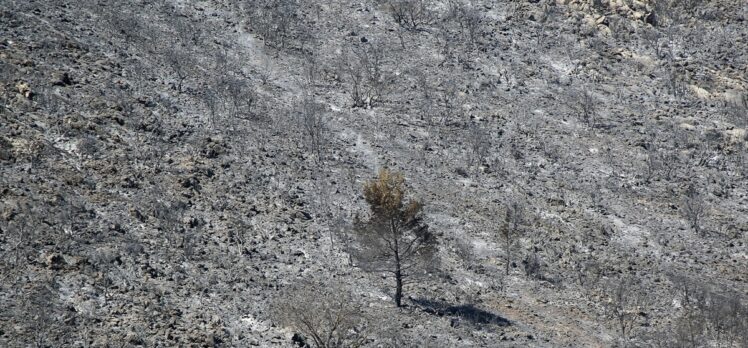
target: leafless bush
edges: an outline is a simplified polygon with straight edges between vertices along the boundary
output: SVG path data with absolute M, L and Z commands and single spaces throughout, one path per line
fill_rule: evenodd
M 646 299 L 645 290 L 640 288 L 637 281 L 631 278 L 622 278 L 610 282 L 606 287 L 607 296 L 606 307 L 606 316 L 615 322 L 625 347 L 627 344 L 628 340 L 631 335 L 636 322 L 647 303 Z
M 251 5 L 254 12 L 252 15 L 252 29 L 257 31 L 259 35 L 263 38 L 265 45 L 281 50 L 286 48 L 289 40 L 292 36 L 296 25 L 298 24 L 296 14 L 298 10 L 298 3 L 294 0 L 263 0 Z
M 188 260 L 191 260 L 195 254 L 197 247 L 198 238 L 199 234 L 199 229 L 184 229 L 182 236 L 182 243 L 181 245 L 184 258 Z
M 304 283 L 286 291 L 274 301 L 272 312 L 273 317 L 281 323 L 297 330 L 302 336 L 295 336 L 296 344 L 309 344 L 317 348 L 338 348 L 359 347 L 366 343 L 369 324 L 362 309 L 350 295 L 350 291 L 339 286 L 333 286 Z
M 661 163 L 659 160 L 658 155 L 656 151 L 648 150 L 646 161 L 646 170 L 645 179 L 647 182 L 651 182 L 654 179 L 661 168 Z
M 130 124 L 134 129 L 142 129 L 145 125 L 145 118 L 143 114 L 138 112 L 136 96 L 131 85 L 125 84 L 115 84 L 113 83 L 108 85 L 107 94 L 107 98 L 119 113 L 118 122 Z M 143 136 L 140 133 L 139 136 Z
M 470 43 L 475 44 L 481 33 L 483 17 L 483 13 L 474 7 L 457 0 L 453 0 L 448 3 L 448 11 L 446 19 L 452 20 L 458 23 L 461 33 Z
M 257 96 L 253 88 L 245 79 L 239 78 L 231 78 L 226 81 L 226 90 L 230 104 L 231 111 L 234 118 L 243 119 L 250 119 L 254 118 L 253 109 L 257 101 Z
M 10 103 L 12 96 L 12 88 L 7 84 L 14 80 L 13 77 L 13 68 L 7 63 L 3 61 L 0 61 L 0 112 L 7 111 L 10 107 Z
M 464 263 L 470 269 L 476 264 L 477 258 L 474 248 L 470 240 L 466 239 L 459 238 L 454 241 L 454 250 L 457 255 Z
M 431 4 L 425 0 L 389 0 L 389 9 L 394 20 L 402 27 L 408 30 L 418 30 L 427 25 L 432 24 L 436 17 L 431 8 Z
M 735 153 L 736 160 L 738 171 L 744 178 L 748 177 L 748 139 L 744 139 L 736 145 L 737 149 Z M 746 134 L 746 138 L 748 138 L 748 134 Z
M 208 109 L 210 117 L 210 121 L 214 129 L 218 128 L 221 116 L 229 117 L 223 121 L 226 125 L 231 126 L 237 119 L 246 120 L 256 120 L 256 115 L 253 110 L 257 104 L 258 99 L 254 89 L 250 84 L 248 80 L 233 72 L 235 68 L 230 62 L 225 53 L 220 52 L 215 55 L 213 73 L 207 77 L 201 91 L 200 98 Z
M 476 175 L 478 174 L 480 166 L 482 165 L 488 154 L 491 146 L 491 141 L 490 134 L 484 129 L 477 124 L 472 124 L 468 132 L 468 142 L 470 146 L 468 156 L 468 167 L 474 167 Z
M 575 259 L 574 269 L 577 276 L 577 280 L 580 286 L 592 286 L 596 285 L 602 275 L 602 270 L 600 265 L 598 261 L 591 257 L 585 257 L 581 256 Z
M 189 77 L 191 67 L 193 63 L 189 55 L 185 52 L 177 45 L 173 45 L 172 47 L 166 50 L 163 54 L 163 58 L 168 67 L 171 69 L 175 76 L 176 82 L 176 88 L 179 93 L 182 93 L 184 81 Z
M 682 18 L 683 14 L 677 7 L 676 0 L 657 0 L 650 3 L 652 11 L 648 22 L 654 26 L 671 26 L 678 23 Z
M 675 338 L 679 345 L 686 347 L 697 347 L 702 345 L 702 335 L 704 331 L 706 322 L 699 308 L 703 306 L 706 299 L 706 293 L 702 287 L 698 285 L 689 278 L 681 276 L 672 276 L 671 279 L 676 289 L 680 305 L 682 308 L 682 313 L 679 319 L 676 323 L 677 327 Z
M 261 70 L 257 73 L 259 74 L 262 85 L 267 85 L 268 81 L 270 81 L 271 77 L 272 77 L 270 67 L 270 58 L 266 55 L 262 55 L 261 59 L 262 65 Z
M 733 122 L 737 125 L 744 127 L 748 127 L 748 93 L 744 93 L 739 97 L 734 100 L 725 102 L 725 109 L 726 113 Z
M 58 115 L 64 112 L 64 108 L 66 104 L 63 98 L 59 96 L 55 93 L 55 86 L 43 86 L 40 90 L 40 92 L 35 95 L 35 100 L 38 104 L 41 107 L 48 113 L 52 115 Z M 0 110 L 1 112 L 4 103 L 1 95 L 0 96 Z
M 216 129 L 220 112 L 220 106 L 222 103 L 222 95 L 221 86 L 215 81 L 209 80 L 207 85 L 203 87 L 202 92 L 200 96 L 203 102 L 208 109 L 209 112 L 211 125 L 213 129 Z
M 513 18 L 521 18 L 519 19 L 527 18 L 529 12 L 532 4 L 528 2 L 513 2 L 515 3 L 511 4 L 509 10 L 511 14 L 509 15 Z
M 655 8 L 660 9 L 660 14 L 672 19 L 674 17 L 681 19 L 687 16 L 695 14 L 695 12 L 701 0 L 657 0 Z
M 677 99 L 681 100 L 686 97 L 688 91 L 687 86 L 684 75 L 680 68 L 675 68 L 673 67 L 668 70 L 666 77 L 666 81 L 667 87 L 673 97 Z
M 658 176 L 662 168 L 662 162 L 660 158 L 660 150 L 657 144 L 658 139 L 657 136 L 657 132 L 653 131 L 649 133 L 649 134 L 644 145 L 647 157 L 645 161 L 646 166 L 645 177 L 646 182 L 650 182 Z
M 22 268 L 28 262 L 28 257 L 32 251 L 31 245 L 35 237 L 33 222 L 33 218 L 27 214 L 22 214 L 2 226 L 6 235 L 5 240 L 6 248 L 2 254 L 0 259 L 7 267 L 0 270 L 3 276 L 9 275 Z
M 505 258 L 505 274 L 509 274 L 510 265 L 513 259 L 513 252 L 519 239 L 524 234 L 525 216 L 524 206 L 518 202 L 513 202 L 506 207 L 504 219 L 499 231 L 499 236 L 505 250 L 504 254 Z
M 153 217 L 157 219 L 160 230 L 164 231 L 163 236 L 168 247 L 175 249 L 179 247 L 182 241 L 182 232 L 184 228 L 182 221 L 187 208 L 185 204 L 177 201 L 173 202 L 169 202 L 159 199 L 151 199 L 147 207 Z M 156 186 L 154 189 L 154 195 L 160 193 L 159 198 L 165 194 L 162 187 Z
M 721 294 L 714 292 L 707 293 L 707 299 L 701 309 L 706 320 L 707 324 L 707 329 L 713 340 L 719 344 L 726 341 L 729 348 L 735 343 L 739 345 L 748 343 L 748 307 L 742 304 L 740 299 L 739 294 L 730 292 L 726 294 Z
M 602 12 L 606 10 L 606 7 L 602 0 L 592 0 L 591 3 L 591 9 L 593 9 L 596 11 Z
M 35 285 L 28 293 L 23 295 L 23 310 L 17 314 L 21 316 L 17 322 L 27 324 L 34 338 L 34 346 L 39 347 L 45 347 L 51 345 L 55 345 L 55 341 L 59 344 L 59 336 L 64 328 L 60 323 L 62 319 L 57 309 L 58 303 L 57 285 L 53 282 L 49 282 Z
M 538 253 L 533 251 L 525 256 L 522 262 L 523 268 L 525 272 L 525 276 L 531 279 L 541 280 L 545 278 L 544 277 L 542 271 L 542 264 L 541 259 Z
M 460 102 L 460 91 L 456 82 L 450 79 L 442 83 L 439 93 L 440 97 L 440 103 L 442 107 L 442 122 L 445 123 L 458 118 L 460 110 L 459 106 Z
M 609 26 L 611 34 L 615 39 L 622 40 L 628 40 L 629 34 L 630 29 L 628 25 L 629 23 L 627 19 L 619 17 L 614 17 L 609 19 Z
M 595 97 L 586 89 L 578 91 L 572 91 L 569 96 L 569 100 L 567 104 L 588 127 L 592 128 L 596 125 L 598 112 Z
M 394 75 L 388 73 L 384 70 L 385 66 L 385 52 L 383 48 L 374 44 L 367 44 L 350 49 L 344 57 L 341 63 L 341 69 L 342 75 L 346 77 L 350 85 L 349 95 L 352 101 L 354 107 L 372 107 L 379 103 L 381 103 L 394 84 Z
M 679 163 L 680 159 L 677 151 L 672 149 L 664 150 L 664 153 L 660 154 L 660 159 L 663 171 L 666 179 L 671 180 L 679 167 Z
M 705 203 L 701 194 L 695 184 L 691 183 L 686 190 L 682 199 L 681 210 L 684 217 L 689 223 L 690 227 L 694 230 L 694 232 L 700 235 L 702 231 L 701 228 L 701 223 L 706 211 Z
M 597 117 L 597 113 L 596 102 L 594 98 L 590 92 L 586 90 L 580 93 L 578 103 L 578 109 L 584 122 L 589 126 L 587 127 L 593 128 L 596 122 Z
M 124 40 L 126 47 L 132 47 L 136 44 L 141 42 L 145 39 L 142 34 L 144 24 L 139 20 L 138 15 L 134 13 L 125 7 L 118 4 L 110 4 L 109 6 L 101 7 L 103 10 L 101 14 L 114 34 L 121 36 Z
M 98 151 L 99 142 L 95 138 L 91 136 L 84 136 L 78 143 L 78 150 L 81 155 L 86 157 L 95 158 Z
M 418 110 L 420 118 L 425 121 L 430 125 L 433 121 L 433 113 L 435 109 L 436 100 L 437 96 L 433 86 L 429 83 L 428 78 L 426 73 L 420 71 L 416 73 L 417 80 L 417 84 L 420 94 L 419 98 L 420 104 Z
M 677 171 L 679 159 L 676 150 L 665 148 L 659 148 L 653 141 L 647 144 L 646 153 L 647 157 L 645 161 L 646 166 L 645 175 L 645 180 L 650 183 L 652 180 L 664 177 L 667 181 L 673 179 L 673 174 Z
M 204 30 L 204 24 L 199 21 L 194 21 L 186 15 L 182 13 L 175 7 L 171 7 L 167 9 L 166 17 L 168 22 L 176 34 L 181 43 L 182 44 L 188 47 L 200 47 L 206 34 Z
M 323 108 L 320 104 L 315 101 L 313 96 L 309 95 L 303 98 L 300 108 L 300 122 L 306 139 L 308 150 L 316 155 L 316 160 L 318 163 L 322 160 L 325 144 L 325 138 L 327 127 L 324 117 Z
M 447 62 L 451 60 L 454 54 L 456 44 L 458 40 L 454 40 L 454 36 L 446 22 L 439 22 L 437 28 L 434 33 L 437 40 L 437 44 L 439 48 L 439 52 L 444 58 L 439 64 L 440 67 L 444 66 Z
M 643 30 L 641 36 L 642 38 L 652 50 L 655 54 L 655 57 L 659 59 L 662 53 L 661 50 L 660 41 L 661 35 L 659 30 L 654 29 Z
M 321 162 L 325 146 L 325 137 L 327 129 L 327 125 L 324 116 L 324 106 L 316 101 L 316 94 L 319 72 L 315 55 L 307 55 L 299 83 L 303 90 L 302 98 L 298 109 L 299 125 L 306 141 L 306 145 L 309 151 L 316 155 L 315 159 L 318 164 Z

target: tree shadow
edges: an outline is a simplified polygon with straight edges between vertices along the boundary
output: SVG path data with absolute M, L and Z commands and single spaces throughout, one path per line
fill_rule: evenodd
M 440 316 L 448 315 L 455 316 L 472 324 L 487 325 L 507 326 L 511 325 L 511 321 L 494 313 L 478 308 L 471 304 L 452 305 L 443 301 L 424 299 L 412 299 L 412 301 L 426 312 Z

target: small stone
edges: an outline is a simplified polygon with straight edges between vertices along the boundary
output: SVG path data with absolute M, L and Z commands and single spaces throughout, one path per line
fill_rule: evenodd
M 30 87 L 28 83 L 24 82 L 18 82 L 15 87 L 16 87 L 16 90 L 26 98 L 29 99 L 33 96 L 33 94 Z
M 296 214 L 296 218 L 304 220 L 308 220 L 307 221 L 312 219 L 312 217 L 308 212 L 302 211 L 298 211 Z
M 56 73 L 53 77 L 52 81 L 52 85 L 57 86 L 68 86 L 73 84 L 72 80 L 67 72 L 62 72 L 64 73 Z
M 302 335 L 298 333 L 294 333 L 293 337 L 291 339 L 294 344 L 294 346 L 304 347 L 308 346 L 308 345 L 305 339 Z
M 653 26 L 657 26 L 658 24 L 658 18 L 655 12 L 649 12 L 645 17 L 645 22 Z
M 66 263 L 64 258 L 62 255 L 56 254 L 52 254 L 47 257 L 46 261 L 47 267 L 54 270 L 58 270 L 63 268 Z

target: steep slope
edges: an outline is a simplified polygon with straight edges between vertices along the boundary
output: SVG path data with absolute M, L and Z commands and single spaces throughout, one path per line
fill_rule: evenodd
M 697 2 L 599 1 L 431 2 L 419 13 L 418 1 L 215 1 L 25 1 L 0 0 L 0 271 L 0 342 L 5 346 L 293 346 L 301 329 L 280 321 L 279 302 L 312 302 L 325 296 L 292 297 L 288 289 L 307 287 L 346 294 L 365 320 L 367 346 L 664 346 L 745 345 L 748 313 L 748 191 L 747 6 L 731 1 Z M 355 268 L 348 254 L 353 221 L 368 214 L 361 185 L 384 166 L 403 172 L 413 196 L 425 202 L 426 220 L 439 237 L 439 272 L 408 287 L 406 308 L 393 307 L 390 280 Z M 506 211 L 515 204 L 522 213 L 509 245 L 501 237 Z M 402 9 L 409 19 L 392 16 L 401 4 L 414 4 Z

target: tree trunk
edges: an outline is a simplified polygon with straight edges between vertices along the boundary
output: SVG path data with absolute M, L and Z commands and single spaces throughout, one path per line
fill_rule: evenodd
M 505 275 L 509 275 L 510 266 L 511 258 L 511 251 L 510 249 L 511 245 L 509 237 L 507 235 L 505 242 L 506 246 L 506 250 L 505 269 Z
M 397 307 L 401 307 L 402 292 L 403 282 L 403 276 L 401 266 L 401 262 L 399 246 L 399 237 L 398 228 L 394 220 L 390 220 L 390 228 L 393 236 L 394 246 L 395 268 L 396 291 L 395 292 L 395 302 Z
M 398 270 L 397 270 L 395 275 L 396 283 L 395 302 L 397 307 L 401 307 L 402 306 L 401 302 L 402 298 L 402 285 L 403 287 L 402 275 L 399 268 L 399 263 L 398 265 Z

